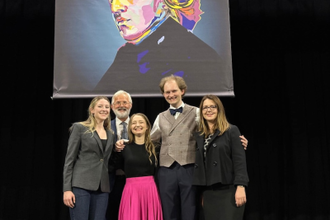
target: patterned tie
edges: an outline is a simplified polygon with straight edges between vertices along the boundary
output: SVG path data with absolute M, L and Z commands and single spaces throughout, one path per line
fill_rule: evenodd
M 170 111 L 171 115 L 175 115 L 177 111 L 178 112 L 182 113 L 183 108 L 181 107 L 177 109 L 170 109 Z
M 121 124 L 123 125 L 122 136 L 121 134 L 121 139 L 128 139 L 128 135 L 127 131 L 126 122 L 122 122 Z

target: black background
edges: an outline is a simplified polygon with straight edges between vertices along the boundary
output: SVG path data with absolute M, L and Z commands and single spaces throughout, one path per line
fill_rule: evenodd
M 237 125 L 250 142 L 246 152 L 250 182 L 247 192 L 246 220 L 330 220 L 330 127 L 330 96 L 329 85 L 330 61 L 330 33 L 330 0 L 230 0 L 230 14 L 235 98 L 226 97 L 222 98 L 229 121 Z M 68 212 L 62 201 L 62 172 L 68 136 L 68 129 L 73 122 L 87 119 L 87 108 L 91 99 L 51 99 L 53 82 L 54 21 L 55 0 L 0 0 L 0 78 L 2 94 L 1 98 L 0 187 L 0 220 L 60 220 L 69 219 Z M 132 112 L 144 112 L 153 122 L 159 112 L 169 107 L 164 98 L 134 98 Z M 183 100 L 191 105 L 199 105 L 200 97 L 188 97 Z

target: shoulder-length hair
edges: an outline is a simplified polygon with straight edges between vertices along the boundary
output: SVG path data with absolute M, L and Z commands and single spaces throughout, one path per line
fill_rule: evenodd
M 211 134 L 211 132 L 207 122 L 204 118 L 203 115 L 203 104 L 206 99 L 212 100 L 216 105 L 217 109 L 217 115 L 215 124 L 213 130 L 215 131 L 217 128 L 220 132 L 219 136 L 223 134 L 230 126 L 229 122 L 227 120 L 224 107 L 222 103 L 218 97 L 210 94 L 211 95 L 205 95 L 202 99 L 199 106 L 200 110 L 200 122 L 198 131 L 199 131 L 202 136 L 204 134 L 205 138 L 206 137 Z
M 92 133 L 92 134 L 94 133 L 97 122 L 94 116 L 91 112 L 95 107 L 97 102 L 102 99 L 106 100 L 109 104 L 110 107 L 110 102 L 108 98 L 104 96 L 98 96 L 94 98 L 93 99 L 90 104 L 88 110 L 88 114 L 89 116 L 87 120 L 80 122 L 80 124 L 81 124 L 88 128 L 88 132 Z M 103 126 L 105 130 L 111 130 L 111 123 L 110 108 L 109 111 L 109 115 L 105 121 L 104 122 Z
M 151 124 L 147 117 L 147 116 L 142 113 L 135 113 L 137 114 L 133 114 L 130 118 L 128 126 L 128 131 L 129 143 L 133 143 L 135 139 L 135 135 L 132 132 L 131 128 L 133 119 L 136 116 L 141 116 L 146 122 L 147 127 L 145 134 L 145 148 L 147 152 L 149 155 L 149 160 L 152 165 L 152 163 L 151 156 L 153 155 L 155 159 L 155 166 L 157 166 L 157 158 L 155 150 L 155 147 L 151 140 L 150 134 L 151 128 Z

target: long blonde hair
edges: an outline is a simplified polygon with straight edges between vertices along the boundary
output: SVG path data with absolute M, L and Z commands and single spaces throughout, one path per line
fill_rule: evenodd
M 211 134 L 211 131 L 206 120 L 204 119 L 203 114 L 203 104 L 206 99 L 212 100 L 216 105 L 217 107 L 217 113 L 216 122 L 213 128 L 214 132 L 217 128 L 220 132 L 219 136 L 223 134 L 225 131 L 229 129 L 230 125 L 226 118 L 225 111 L 224 107 L 221 101 L 217 96 L 213 95 L 209 94 L 211 95 L 205 95 L 202 99 L 199 106 L 200 110 L 200 122 L 198 131 L 203 135 L 206 137 Z
M 147 152 L 149 155 L 149 160 L 152 165 L 152 162 L 151 157 L 154 156 L 155 160 L 155 166 L 157 166 L 157 162 L 158 162 L 155 150 L 155 147 L 151 140 L 150 134 L 151 128 L 151 124 L 147 117 L 147 116 L 142 113 L 135 113 L 137 114 L 133 114 L 130 118 L 128 126 L 128 131 L 129 143 L 133 143 L 135 138 L 135 136 L 132 132 L 131 128 L 133 119 L 136 116 L 141 116 L 146 122 L 147 127 L 148 127 L 145 133 L 145 148 Z
M 94 98 L 93 99 L 89 105 L 88 112 L 89 116 L 87 120 L 81 122 L 79 123 L 88 128 L 88 132 L 92 133 L 92 134 L 94 133 L 97 122 L 94 116 L 91 112 L 91 110 L 93 110 L 97 102 L 102 99 L 106 100 L 109 104 L 110 107 L 110 102 L 108 98 L 104 96 L 98 96 Z M 103 126 L 105 130 L 111 130 L 111 119 L 110 112 L 108 117 L 104 122 Z M 108 110 L 110 111 L 110 109 Z

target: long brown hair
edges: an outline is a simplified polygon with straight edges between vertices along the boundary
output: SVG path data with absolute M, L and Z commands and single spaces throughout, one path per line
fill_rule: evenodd
M 151 156 L 153 155 L 155 159 L 155 167 L 157 164 L 157 159 L 155 149 L 155 147 L 151 140 L 150 134 L 151 128 L 151 124 L 147 117 L 147 116 L 142 113 L 135 113 L 137 114 L 133 114 L 130 118 L 128 126 L 129 129 L 128 130 L 129 143 L 133 143 L 135 139 L 135 135 L 133 134 L 131 129 L 133 118 L 136 116 L 141 116 L 146 122 L 147 127 L 148 127 L 145 133 L 145 148 L 147 152 L 149 155 L 149 160 L 152 165 L 152 163 Z
M 205 95 L 202 99 L 199 106 L 200 110 L 200 122 L 198 131 L 206 137 L 211 134 L 211 132 L 207 122 L 204 118 L 203 115 L 203 104 L 206 99 L 212 100 L 216 105 L 217 107 L 217 113 L 216 122 L 213 129 L 216 130 L 217 128 L 220 132 L 219 136 L 220 135 L 222 135 L 230 126 L 229 122 L 228 122 L 225 114 L 225 110 L 223 105 L 221 101 L 217 96 L 213 95 L 209 94 L 211 95 Z

